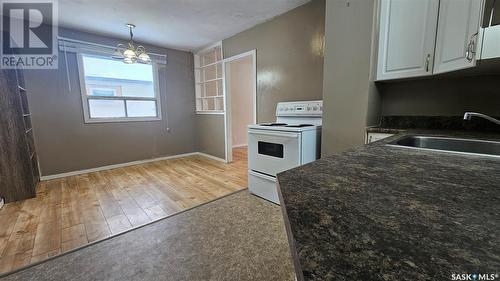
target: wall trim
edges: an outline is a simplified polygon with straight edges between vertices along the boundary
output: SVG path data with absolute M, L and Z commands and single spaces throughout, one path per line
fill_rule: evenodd
M 173 159 L 191 156 L 198 155 L 203 156 L 208 158 L 226 163 L 225 159 L 224 159 L 200 152 L 193 152 L 189 153 L 175 155 L 155 158 L 150 159 L 134 161 L 104 166 L 93 168 L 63 173 L 44 176 L 39 177 L 41 181 L 44 181 L 73 176 L 96 172 L 115 169 L 125 167 L 143 164 L 165 160 Z
M 249 145 L 247 144 L 239 144 L 237 145 L 233 145 L 232 148 L 234 148 L 245 147 Z

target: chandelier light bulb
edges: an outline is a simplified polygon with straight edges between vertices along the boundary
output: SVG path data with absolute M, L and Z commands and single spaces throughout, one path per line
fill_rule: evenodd
M 139 60 L 140 60 L 145 63 L 150 63 L 151 61 L 151 60 L 150 56 L 146 53 L 142 53 L 138 56 Z
M 128 49 L 123 52 L 123 56 L 126 58 L 130 58 L 131 59 L 137 57 L 136 53 L 132 50 L 130 49 Z

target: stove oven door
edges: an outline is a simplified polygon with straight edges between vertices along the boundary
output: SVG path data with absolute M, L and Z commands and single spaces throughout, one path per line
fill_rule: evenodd
M 258 172 L 268 175 L 273 176 L 280 172 L 299 166 L 301 162 L 300 155 L 301 155 L 300 151 L 301 133 L 266 130 L 250 129 L 248 132 L 248 155 L 249 169 Z

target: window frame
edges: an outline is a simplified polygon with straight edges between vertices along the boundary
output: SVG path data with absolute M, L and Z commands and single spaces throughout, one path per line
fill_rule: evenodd
M 105 90 L 103 91 L 109 90 L 113 92 L 115 94 L 111 96 L 122 96 L 121 86 L 113 86 L 109 87 L 99 85 L 91 84 L 91 87 L 88 88 L 85 90 L 87 90 L 87 94 L 96 90 Z M 92 96 L 99 96 L 97 95 L 89 95 Z M 89 88 L 90 88 L 90 90 L 89 92 Z
M 78 52 L 77 56 L 77 60 L 80 84 L 80 91 L 82 102 L 84 121 L 85 124 L 94 123 L 104 123 L 127 122 L 137 122 L 160 121 L 162 120 L 161 102 L 161 96 L 158 78 L 158 72 L 159 68 L 157 63 L 153 61 L 152 64 L 154 93 L 155 97 L 151 98 L 145 97 L 106 96 L 90 96 L 87 94 L 87 90 L 85 78 L 85 73 L 83 61 L 83 56 L 91 56 L 105 59 L 109 59 L 110 55 L 100 53 L 86 52 Z M 127 115 L 127 109 L 126 100 L 155 101 L 156 105 L 157 117 L 117 117 L 91 118 L 90 115 L 89 100 L 121 100 L 124 104 L 125 115 Z

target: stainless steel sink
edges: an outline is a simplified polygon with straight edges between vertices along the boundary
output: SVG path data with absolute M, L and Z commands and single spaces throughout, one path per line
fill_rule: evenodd
M 485 156 L 500 157 L 500 142 L 492 141 L 487 141 L 471 139 L 450 138 L 444 137 L 410 135 L 408 136 L 404 136 L 388 144 L 394 146 L 418 149 L 438 151 Z

